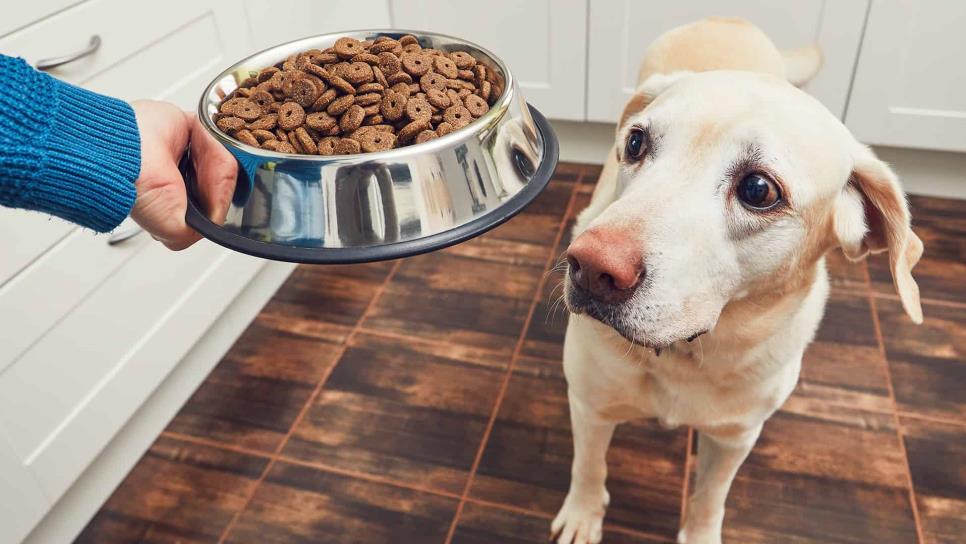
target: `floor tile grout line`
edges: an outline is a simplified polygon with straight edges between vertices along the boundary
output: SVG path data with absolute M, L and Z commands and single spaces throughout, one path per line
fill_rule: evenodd
M 920 300 L 921 304 L 926 305 L 930 305 L 949 308 L 960 309 L 966 309 L 966 302 L 949 301 L 945 300 L 921 297 Z M 878 292 L 873 289 L 872 295 L 876 298 L 899 302 L 900 300 L 899 296 L 895 294 Z
M 528 310 L 526 318 L 523 324 L 500 389 L 496 399 L 479 447 L 451 523 L 444 544 L 451 544 L 464 506 L 472 486 L 478 468 L 497 417 L 510 380 L 512 376 L 514 367 L 522 352 L 533 315 L 538 304 L 556 258 L 554 254 L 563 236 L 569 218 L 575 205 L 577 193 L 585 174 L 585 169 L 581 169 L 580 174 L 572 187 L 566 208 L 562 217 L 548 255 L 540 280 L 537 285 Z
M 313 391 L 309 396 L 283 438 L 277 446 L 272 456 L 241 507 L 232 516 L 219 538 L 218 544 L 223 544 L 243 513 L 248 508 L 258 489 L 272 468 L 297 427 L 316 400 L 329 376 L 342 359 L 357 331 L 398 270 L 402 261 L 397 260 L 373 295 L 363 312 L 339 348 L 333 363 L 321 375 Z
M 467 497 L 466 503 L 505 511 L 538 518 L 549 521 L 553 519 L 554 515 L 538 511 L 519 507 L 504 503 L 495 502 L 472 498 Z M 666 536 L 632 529 L 621 525 L 617 525 L 610 522 L 605 522 L 604 531 L 608 531 L 638 537 L 672 543 L 677 541 Z
M 920 414 L 903 410 L 898 410 L 897 413 L 901 418 L 917 420 L 918 421 L 966 428 L 966 420 L 958 420 L 950 418 Z
M 348 470 L 328 464 L 302 460 L 280 454 L 276 461 L 370 482 L 455 500 L 460 500 L 461 494 L 415 485 L 402 481 L 377 476 L 367 473 Z M 241 447 L 211 439 L 207 439 L 170 431 L 163 431 L 162 436 L 175 441 L 193 444 L 269 460 L 273 455 L 266 452 Z M 465 502 L 548 520 L 552 519 L 552 515 L 541 511 L 524 508 L 508 504 L 467 497 Z M 619 525 L 608 526 L 607 530 L 654 539 L 674 541 L 663 536 L 640 531 Z
M 688 497 L 689 493 L 690 477 L 692 458 L 693 441 L 695 440 L 695 432 L 694 428 L 689 426 L 688 429 L 687 446 L 684 463 L 684 473 L 682 485 L 682 489 L 681 506 L 679 518 L 679 527 L 683 527 L 686 516 Z
M 898 413 L 898 404 L 896 398 L 881 325 L 878 314 L 875 291 L 871 286 L 871 275 L 866 265 L 866 274 L 869 281 L 869 303 L 881 361 L 883 366 L 890 400 L 893 408 L 892 416 L 901 455 L 906 469 L 905 474 L 907 479 L 909 499 L 916 531 L 918 544 L 925 544 L 921 520 L 916 497 L 907 450 L 906 450 L 904 438 Z

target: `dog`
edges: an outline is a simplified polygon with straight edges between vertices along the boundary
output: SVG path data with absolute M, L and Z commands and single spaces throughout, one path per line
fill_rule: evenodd
M 922 321 L 918 288 L 911 274 L 924 246 L 910 228 L 910 214 L 896 175 L 819 102 L 793 85 L 805 83 L 821 66 L 821 54 L 814 48 L 781 53 L 755 25 L 737 18 L 710 18 L 674 29 L 659 37 L 644 55 L 638 90 L 628 102 L 618 123 L 616 144 L 607 158 L 590 204 L 578 216 L 567 253 L 564 299 L 570 314 L 563 356 L 574 442 L 572 478 L 564 503 L 551 525 L 551 539 L 560 544 L 598 543 L 608 500 L 605 455 L 616 424 L 635 418 L 657 418 L 663 426 L 690 425 L 699 433 L 696 480 L 678 536 L 679 543 L 720 543 L 726 498 L 734 477 L 758 438 L 764 422 L 782 405 L 797 383 L 803 353 L 822 319 L 829 288 L 824 256 L 839 247 L 851 261 L 871 253 L 888 251 L 893 282 L 906 312 L 916 324 Z

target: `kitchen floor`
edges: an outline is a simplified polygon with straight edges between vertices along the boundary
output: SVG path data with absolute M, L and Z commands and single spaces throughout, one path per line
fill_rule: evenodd
M 486 236 L 447 250 L 402 261 L 347 267 L 299 267 L 165 430 L 83 532 L 77 542 L 416 543 L 545 543 L 550 520 L 566 495 L 572 449 L 560 357 L 566 314 L 555 301 L 561 276 L 550 270 L 567 244 L 574 215 L 588 203 L 600 167 L 561 164 L 548 190 L 520 216 Z M 781 411 L 771 419 L 731 489 L 725 524 L 725 542 L 846 543 L 966 542 L 966 212 L 965 201 L 911 197 L 916 229 L 927 249 L 916 271 L 927 317 L 922 327 L 907 321 L 893 292 L 885 258 L 852 265 L 836 255 L 830 257 L 833 291 L 820 332 L 806 354 L 800 383 Z M 647 421 L 620 426 L 609 451 L 611 504 L 606 519 L 605 543 L 673 543 L 693 470 L 695 437 L 686 427 L 666 431 Z

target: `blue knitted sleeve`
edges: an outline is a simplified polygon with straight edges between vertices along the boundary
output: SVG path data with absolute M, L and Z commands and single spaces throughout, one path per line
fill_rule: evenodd
M 134 183 L 140 172 L 140 138 L 133 110 L 127 103 L 70 85 L 35 70 L 22 60 L 0 55 L 0 159 L 0 205 L 43 211 L 100 232 L 110 231 L 123 221 L 133 206 L 136 194 Z

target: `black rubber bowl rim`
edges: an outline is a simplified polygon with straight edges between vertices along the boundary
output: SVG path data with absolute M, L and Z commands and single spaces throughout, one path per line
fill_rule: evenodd
M 188 191 L 186 223 L 204 237 L 229 249 L 257 257 L 273 260 L 309 264 L 349 264 L 381 261 L 413 256 L 445 248 L 465 241 L 480 235 L 504 223 L 519 213 L 545 189 L 551 179 L 559 158 L 559 146 L 557 138 L 545 117 L 531 105 L 528 105 L 535 124 L 544 142 L 543 158 L 531 179 L 519 192 L 497 208 L 460 226 L 422 238 L 369 247 L 336 248 L 291 246 L 262 242 L 233 233 L 210 221 L 197 204 L 193 190 L 194 171 L 189 161 L 182 161 L 182 172 Z

